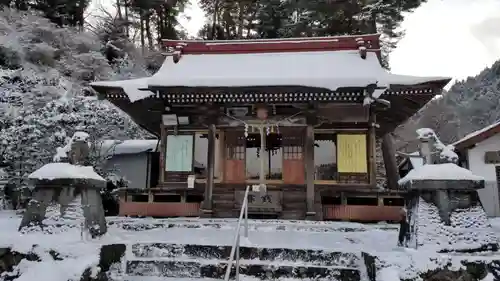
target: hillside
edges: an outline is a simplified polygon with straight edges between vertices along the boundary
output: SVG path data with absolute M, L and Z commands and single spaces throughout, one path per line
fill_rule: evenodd
M 416 135 L 415 130 L 419 128 L 426 127 L 434 129 L 444 143 L 451 143 L 463 137 L 469 133 L 482 128 L 495 122 L 500 119 L 500 59 L 490 67 L 483 70 L 479 75 L 465 79 L 454 84 L 449 91 L 444 94 L 442 98 L 434 100 L 427 105 L 407 122 L 396 130 L 396 134 L 400 150 L 413 151 L 417 148 L 414 140 Z
M 96 35 L 78 31 L 71 28 L 58 28 L 46 19 L 27 12 L 18 12 L 10 9 L 0 10 L 0 100 L 1 104 L 0 131 L 0 140 L 2 144 L 2 161 L 9 165 L 9 173 L 20 180 L 26 175 L 42 165 L 51 161 L 56 147 L 60 146 L 65 142 L 66 136 L 70 136 L 77 130 L 84 130 L 90 133 L 92 138 L 99 139 L 105 138 L 110 139 L 142 138 L 148 136 L 124 114 L 106 101 L 98 101 L 88 86 L 89 82 L 97 80 L 115 80 L 127 77 L 140 77 L 150 75 L 145 69 L 144 64 L 134 52 L 133 47 L 119 59 L 113 60 L 111 64 L 103 53 L 106 47 L 102 39 Z

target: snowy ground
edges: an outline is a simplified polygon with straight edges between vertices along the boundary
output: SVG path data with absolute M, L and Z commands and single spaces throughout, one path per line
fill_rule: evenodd
M 151 225 L 178 222 L 189 224 L 210 224 L 214 221 L 193 219 L 188 221 L 184 219 L 165 220 L 112 218 L 108 219 L 111 223 L 108 233 L 100 239 L 92 240 L 82 237 L 80 227 L 81 215 L 77 213 L 70 213 L 65 220 L 51 215 L 50 223 L 63 223 L 66 227 L 53 228 L 52 234 L 36 232 L 21 234 L 17 230 L 21 217 L 12 212 L 0 211 L 0 247 L 10 247 L 21 252 L 32 250 L 34 244 L 39 245 L 33 250 L 42 256 L 43 262 L 22 262 L 20 269 L 23 273 L 19 281 L 35 280 L 46 281 L 40 278 L 40 272 L 50 272 L 50 276 L 45 274 L 50 281 L 78 279 L 85 268 L 97 264 L 99 247 L 104 244 L 119 243 L 130 244 L 144 242 L 186 243 L 212 245 L 231 245 L 234 234 L 235 220 L 226 220 L 220 229 L 204 225 L 200 228 L 160 228 L 138 231 L 126 230 L 121 227 L 124 223 Z M 316 249 L 326 249 L 349 252 L 366 252 L 378 256 L 389 269 L 381 272 L 385 281 L 390 281 L 391 275 L 396 275 L 402 278 L 413 277 L 417 271 L 426 268 L 431 269 L 442 264 L 450 262 L 457 264 L 464 256 L 438 254 L 434 252 L 400 248 L 396 247 L 397 233 L 397 226 L 384 224 L 370 225 L 351 223 L 276 222 L 267 222 L 251 221 L 249 238 L 241 241 L 242 245 L 248 246 Z M 46 254 L 51 248 L 65 257 L 64 261 L 54 261 Z M 500 259 L 500 255 L 487 253 L 481 256 L 468 256 L 467 259 Z M 491 220 L 493 226 L 500 232 L 500 219 Z M 350 231 L 343 231 L 348 227 Z

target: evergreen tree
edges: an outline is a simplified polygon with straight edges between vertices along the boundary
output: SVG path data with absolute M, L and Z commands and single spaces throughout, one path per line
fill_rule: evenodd
M 9 34 L 0 34 L 0 40 L 7 43 L 0 48 L 0 55 L 8 65 L 14 65 L 7 60 L 15 57 L 17 69 L 8 69 L 0 63 L 0 113 L 1 119 L 0 138 L 3 160 L 9 163 L 9 176 L 15 178 L 18 185 L 22 186 L 26 184 L 26 176 L 43 165 L 51 162 L 56 147 L 62 146 L 67 136 L 71 136 L 76 131 L 89 131 L 94 139 L 118 139 L 141 138 L 150 135 L 143 131 L 123 113 L 106 101 L 99 101 L 91 95 L 92 91 L 87 87 L 89 81 L 116 79 L 150 75 L 141 64 L 131 61 L 127 55 L 111 67 L 101 52 L 102 47 L 97 37 L 77 32 L 70 28 L 59 28 L 48 20 L 28 13 L 20 13 L 0 10 L 0 29 L 9 30 Z
M 398 29 L 403 19 L 403 13 L 411 11 L 421 5 L 426 0 L 317 0 L 313 1 L 305 0 L 287 0 L 283 1 L 277 0 L 201 0 L 200 4 L 206 13 L 209 24 L 203 28 L 200 34 L 203 38 L 209 39 L 222 38 L 227 39 L 250 38 L 314 37 L 319 36 L 328 36 L 352 34 L 375 33 L 379 32 L 383 34 L 383 51 L 386 56 L 395 46 L 398 40 L 404 34 Z
M 83 27 L 84 23 L 84 14 L 91 1 L 92 0 L 0 0 L 0 8 L 13 8 L 25 11 L 31 8 L 39 11 L 52 22 L 60 26 L 68 25 L 69 26 L 76 26 Z

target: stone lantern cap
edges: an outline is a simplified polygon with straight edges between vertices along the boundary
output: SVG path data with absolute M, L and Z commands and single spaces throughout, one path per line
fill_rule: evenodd
M 100 188 L 106 184 L 106 180 L 99 175 L 94 171 L 93 167 L 89 166 L 73 165 L 69 163 L 50 163 L 43 166 L 28 176 L 28 178 L 34 182 L 36 186 L 41 188 L 45 186 L 48 187 L 53 187 L 56 185 L 83 185 L 90 187 Z
M 444 163 L 442 164 L 427 164 L 412 170 L 403 178 L 398 181 L 399 186 L 409 190 L 474 190 L 484 188 L 484 178 L 473 174 L 470 170 L 460 167 L 453 163 Z

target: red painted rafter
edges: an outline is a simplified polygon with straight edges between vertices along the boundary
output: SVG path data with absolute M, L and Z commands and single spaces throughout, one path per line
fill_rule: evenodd
M 379 34 L 373 34 L 371 35 L 346 36 L 328 37 L 304 38 L 270 39 L 246 40 L 215 40 L 211 41 L 207 40 L 163 40 L 164 47 L 171 48 L 182 47 L 182 54 L 231 54 L 254 53 L 287 52 L 316 51 L 329 51 L 352 50 L 359 50 L 358 40 L 362 38 L 368 50 L 372 50 L 379 51 Z

